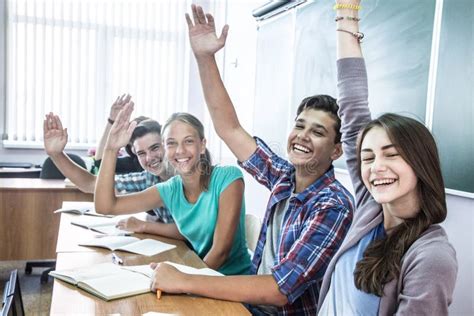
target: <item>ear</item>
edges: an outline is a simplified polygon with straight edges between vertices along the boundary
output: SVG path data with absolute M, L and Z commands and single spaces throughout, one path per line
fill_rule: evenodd
M 201 154 L 205 154 L 206 149 L 206 145 L 207 141 L 204 137 L 201 142 L 202 146 Z
M 333 152 L 331 156 L 331 158 L 333 161 L 338 159 L 343 153 L 342 144 L 341 142 L 340 142 L 335 145 Z

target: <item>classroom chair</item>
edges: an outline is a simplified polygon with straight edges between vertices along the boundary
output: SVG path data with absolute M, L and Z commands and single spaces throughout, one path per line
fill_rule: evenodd
M 10 278 L 5 284 L 2 303 L 1 316 L 21 316 L 25 315 L 23 303 L 21 293 L 19 280 L 18 276 L 18 272 L 15 268 L 10 274 Z
M 262 224 L 260 219 L 256 216 L 252 214 L 246 214 L 245 219 L 245 231 L 246 237 L 249 253 L 252 257 L 255 250 L 258 240 L 261 227 Z

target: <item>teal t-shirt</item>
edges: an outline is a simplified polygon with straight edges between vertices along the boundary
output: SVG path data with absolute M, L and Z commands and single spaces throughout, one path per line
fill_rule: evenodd
M 198 255 L 202 258 L 207 254 L 213 243 L 213 238 L 219 210 L 219 198 L 221 193 L 233 182 L 238 179 L 242 179 L 243 175 L 239 168 L 231 166 L 214 166 L 208 190 L 201 193 L 196 203 L 189 203 L 186 198 L 184 193 L 182 180 L 180 176 L 176 176 L 165 182 L 159 183 L 156 186 L 160 194 L 162 200 L 170 212 L 180 232 L 191 244 Z M 220 267 L 219 272 L 228 275 L 248 274 L 251 264 L 245 237 L 245 208 L 244 199 L 242 195 L 242 204 L 240 216 L 240 221 L 236 231 L 231 251 L 225 263 Z M 224 208 L 220 211 L 227 211 Z

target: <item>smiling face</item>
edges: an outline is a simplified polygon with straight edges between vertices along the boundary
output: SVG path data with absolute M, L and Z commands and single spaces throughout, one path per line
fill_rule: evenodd
M 364 184 L 377 202 L 383 205 L 385 222 L 391 222 L 391 227 L 403 221 L 403 219 L 415 217 L 419 210 L 419 196 L 417 188 L 418 181 L 414 171 L 402 157 L 393 143 L 389 138 L 385 130 L 381 127 L 375 126 L 368 131 L 362 141 L 361 148 L 361 174 Z
M 342 154 L 341 143 L 335 143 L 336 132 L 334 127 L 335 122 L 331 115 L 322 110 L 306 109 L 299 114 L 295 121 L 295 124 L 288 138 L 287 146 L 288 158 L 298 171 L 302 171 L 309 174 L 314 174 L 319 176 L 326 172 L 333 160 L 337 159 Z
M 175 169 L 178 174 L 183 175 L 189 175 L 194 173 L 197 169 L 201 155 L 205 153 L 206 145 L 205 139 L 201 140 L 196 130 L 189 124 L 179 121 L 173 121 L 165 130 L 164 140 L 166 156 L 169 161 Z
M 138 158 L 139 162 L 143 169 L 155 175 L 160 175 L 163 171 L 163 163 L 164 151 L 162 145 L 162 140 L 160 135 L 155 133 L 148 133 L 143 136 L 136 139 L 133 143 L 133 149 Z

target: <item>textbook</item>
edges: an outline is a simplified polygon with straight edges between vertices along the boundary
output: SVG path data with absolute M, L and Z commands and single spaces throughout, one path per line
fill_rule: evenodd
M 61 208 L 53 212 L 56 213 L 66 213 L 80 215 L 85 215 L 103 217 L 113 217 L 113 215 L 107 215 L 99 214 L 95 212 L 94 203 L 92 202 L 80 202 L 64 201 Z
M 116 217 L 112 218 L 96 217 L 89 216 L 87 217 L 81 217 L 77 219 L 71 220 L 71 224 L 85 228 L 90 230 L 108 235 L 119 235 L 123 236 L 130 235 L 131 232 L 117 228 L 116 226 L 119 220 L 123 219 L 125 217 Z
M 103 237 L 97 238 L 78 244 L 81 246 L 89 246 L 105 248 L 113 251 L 118 250 L 139 254 L 147 256 L 152 256 L 165 251 L 175 248 L 177 246 L 152 239 L 139 239 L 135 237 L 127 236 L 105 236 Z
M 50 275 L 58 279 L 74 285 L 102 299 L 107 301 L 130 296 L 146 293 L 150 291 L 150 277 L 135 271 L 121 267 L 112 263 L 104 263 L 81 268 L 53 271 L 49 272 Z M 150 276 L 153 271 L 148 267 L 150 271 Z
M 150 287 L 153 271 L 149 265 L 127 266 L 121 266 L 110 263 L 104 263 L 82 268 L 52 271 L 48 274 L 58 279 L 74 285 L 106 301 L 150 292 Z M 170 262 L 164 262 L 174 266 L 179 270 L 186 273 L 199 275 L 222 276 L 222 274 L 209 268 L 203 268 L 199 269 L 183 265 Z

